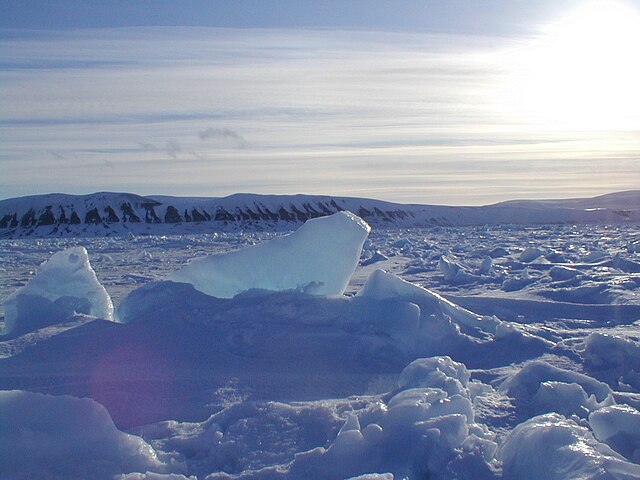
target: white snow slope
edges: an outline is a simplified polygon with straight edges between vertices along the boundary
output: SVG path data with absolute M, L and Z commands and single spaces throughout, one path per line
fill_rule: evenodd
M 634 223 L 374 229 L 363 244 L 368 229 L 356 216 L 344 214 L 315 220 L 287 238 L 267 232 L 182 235 L 0 240 L 0 300 L 9 302 L 29 290 L 34 303 L 25 302 L 20 328 L 0 340 L 0 478 L 195 479 L 575 479 L 640 479 L 640 233 Z M 89 252 L 97 286 L 102 284 L 117 307 L 116 323 L 107 312 L 85 309 L 91 299 L 105 299 L 75 286 L 76 276 L 89 274 L 88 257 L 77 272 L 67 264 L 71 255 Z M 75 293 L 62 312 L 38 300 L 57 290 L 63 297 Z M 225 277 L 236 286 L 230 294 L 219 293 Z M 333 288 L 325 292 L 304 288 L 321 282 Z M 260 273 L 261 282 L 249 282 L 252 264 Z M 360 261 L 346 289 L 343 284 Z M 331 280 L 323 276 L 343 267 Z

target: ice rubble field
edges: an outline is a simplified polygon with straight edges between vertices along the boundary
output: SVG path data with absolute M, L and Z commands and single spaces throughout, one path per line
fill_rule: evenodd
M 636 225 L 596 226 L 477 227 L 371 231 L 355 216 L 339 214 L 311 221 L 289 237 L 267 233 L 0 241 L 0 282 L 6 335 L 0 340 L 0 478 L 254 479 L 621 479 L 640 478 L 640 234 Z

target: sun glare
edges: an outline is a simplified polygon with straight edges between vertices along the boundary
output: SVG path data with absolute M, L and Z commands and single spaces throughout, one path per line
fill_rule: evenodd
M 640 12 L 624 3 L 613 1 L 593 1 L 544 29 L 543 34 L 530 45 L 518 52 L 518 58 L 514 59 L 516 73 L 510 85 L 511 95 L 510 100 L 517 109 L 531 120 L 558 129 L 625 129 L 640 128 Z

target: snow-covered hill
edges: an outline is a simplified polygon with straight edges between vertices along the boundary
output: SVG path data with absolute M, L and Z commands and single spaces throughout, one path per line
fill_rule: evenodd
M 0 201 L 0 235 L 7 237 L 42 236 L 97 236 L 132 233 L 194 233 L 216 231 L 257 230 L 289 230 L 309 219 L 347 210 L 356 213 L 375 228 L 391 227 L 396 228 L 498 224 L 605 223 L 640 222 L 640 190 L 610 194 L 588 199 L 555 200 L 541 201 L 520 200 L 479 207 L 463 207 L 390 203 L 373 199 L 307 195 L 275 195 L 237 194 L 222 198 L 176 197 L 166 196 L 141 196 L 133 194 L 104 192 L 84 195 L 51 194 L 14 198 Z

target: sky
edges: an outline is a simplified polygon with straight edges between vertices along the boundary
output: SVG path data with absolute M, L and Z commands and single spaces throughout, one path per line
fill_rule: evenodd
M 366 197 L 409 203 L 477 205 L 519 198 L 571 198 L 640 188 L 640 46 L 640 0 L 593 0 L 307 1 L 55 1 L 0 2 L 0 198 L 53 192 L 78 193 L 109 191 L 192 196 L 223 196 L 239 192 L 286 194 L 300 193 Z

